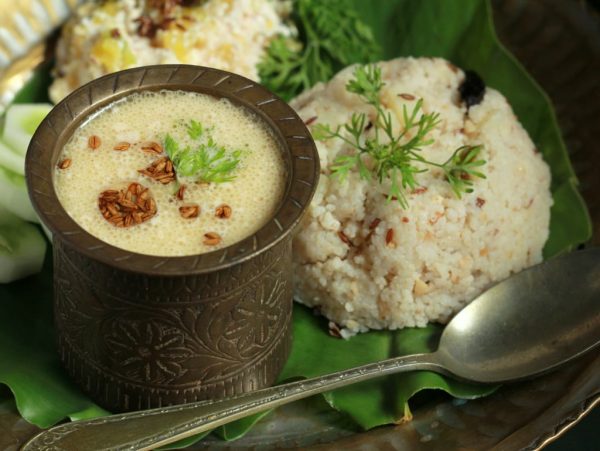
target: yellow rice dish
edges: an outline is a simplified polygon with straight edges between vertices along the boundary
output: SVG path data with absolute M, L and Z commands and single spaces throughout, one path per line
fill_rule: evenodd
M 102 2 L 89 2 L 82 4 L 63 28 L 61 36 L 56 48 L 56 63 L 53 82 L 50 88 L 50 97 L 56 103 L 78 87 L 94 79 L 112 72 L 145 65 L 179 63 L 209 66 L 238 73 L 254 80 L 258 79 L 257 67 L 271 39 L 277 35 L 288 35 L 290 31 L 281 19 L 285 14 L 285 3 L 268 0 L 207 0 L 203 1 L 169 0 L 106 0 Z

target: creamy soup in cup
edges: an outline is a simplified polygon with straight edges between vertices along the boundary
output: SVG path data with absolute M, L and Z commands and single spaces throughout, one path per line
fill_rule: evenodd
M 200 93 L 177 90 L 162 90 L 132 94 L 100 110 L 76 130 L 63 149 L 55 169 L 54 183 L 60 202 L 70 216 L 89 233 L 110 244 L 137 253 L 162 256 L 183 256 L 209 252 L 232 244 L 254 233 L 272 217 L 283 195 L 286 171 L 280 144 L 261 118 L 226 99 Z

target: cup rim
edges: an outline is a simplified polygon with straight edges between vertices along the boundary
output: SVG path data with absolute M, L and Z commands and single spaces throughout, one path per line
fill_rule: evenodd
M 138 67 L 110 74 L 94 80 L 75 90 L 53 108 L 34 133 L 27 152 L 25 167 L 26 181 L 31 201 L 42 222 L 53 233 L 53 240 L 60 240 L 88 257 L 124 271 L 166 276 L 203 274 L 226 268 L 249 260 L 271 248 L 287 237 L 299 223 L 315 192 L 320 172 L 319 159 L 315 144 L 306 125 L 291 107 L 279 97 L 258 83 L 237 74 L 209 67 L 177 64 Z M 288 175 L 286 189 L 279 206 L 272 218 L 255 233 L 229 246 L 210 252 L 186 256 L 156 256 L 137 253 L 116 247 L 90 234 L 72 219 L 62 206 L 54 188 L 53 173 L 63 146 L 80 124 L 97 111 L 128 95 L 143 91 L 156 91 L 164 89 L 190 91 L 223 97 L 261 117 L 279 141 L 288 162 Z

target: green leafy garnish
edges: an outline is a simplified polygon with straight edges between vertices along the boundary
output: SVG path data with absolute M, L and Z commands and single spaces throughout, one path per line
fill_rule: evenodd
M 190 138 L 195 140 L 200 138 L 202 136 L 203 132 L 203 127 L 201 123 L 196 121 L 192 119 L 188 125 L 186 126 L 188 134 Z
M 241 161 L 242 151 L 238 150 L 229 150 L 217 144 L 210 135 L 210 130 L 204 128 L 200 122 L 192 120 L 186 126 L 187 135 L 194 141 L 199 141 L 196 147 L 187 146 L 183 148 L 171 135 L 167 134 L 164 141 L 165 152 L 172 161 L 178 176 L 192 177 L 195 181 L 210 183 L 220 183 L 232 181 L 236 178 L 234 172 Z
M 473 192 L 473 184 L 472 177 L 486 178 L 484 174 L 476 170 L 476 168 L 484 165 L 486 160 L 477 159 L 482 149 L 482 146 L 462 146 L 455 150 L 452 156 L 441 166 L 445 173 L 447 179 L 458 198 L 461 198 L 462 192 L 469 193 Z
M 422 165 L 428 165 L 442 169 L 455 194 L 460 198 L 462 194 L 472 192 L 473 177 L 486 178 L 477 168 L 485 165 L 485 160 L 478 158 L 483 146 L 463 146 L 457 149 L 445 163 L 438 163 L 428 160 L 420 153 L 422 149 L 435 141 L 427 135 L 440 123 L 439 113 L 422 114 L 422 99 L 418 100 L 410 112 L 403 104 L 403 128 L 398 133 L 394 133 L 391 113 L 383 108 L 379 96 L 384 84 L 381 79 L 381 69 L 375 65 L 357 66 L 353 78 L 346 85 L 347 91 L 358 95 L 376 110 L 376 117 L 371 124 L 366 113 L 354 113 L 349 123 L 337 127 L 333 129 L 327 124 L 317 124 L 313 129 L 313 135 L 316 140 L 340 139 L 356 150 L 353 154 L 341 156 L 335 159 L 331 168 L 333 174 L 344 180 L 353 169 L 357 168 L 361 179 L 371 180 L 373 173 L 380 183 L 390 179 L 388 200 L 397 199 L 403 208 L 408 208 L 406 193 L 407 189 L 413 190 L 417 188 L 416 174 L 427 171 Z M 364 132 L 373 127 L 373 132 L 369 137 L 365 137 Z M 364 156 L 370 157 L 366 162 Z
M 268 48 L 266 56 L 259 66 L 259 72 L 262 83 L 282 97 L 288 100 L 318 82 L 328 80 L 335 72 L 352 63 L 374 61 L 379 57 L 379 46 L 375 43 L 371 29 L 358 17 L 349 0 L 295 0 L 294 9 L 291 17 L 298 31 L 299 41 L 283 36 L 274 39 Z

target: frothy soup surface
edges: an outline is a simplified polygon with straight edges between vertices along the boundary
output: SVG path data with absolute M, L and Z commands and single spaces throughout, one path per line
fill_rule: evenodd
M 226 100 L 198 93 L 166 91 L 136 93 L 103 109 L 80 127 L 64 147 L 55 172 L 54 184 L 59 200 L 69 215 L 84 229 L 101 240 L 120 248 L 144 254 L 162 256 L 184 256 L 207 252 L 230 245 L 254 233 L 272 217 L 284 192 L 285 170 L 281 147 L 260 118 Z

